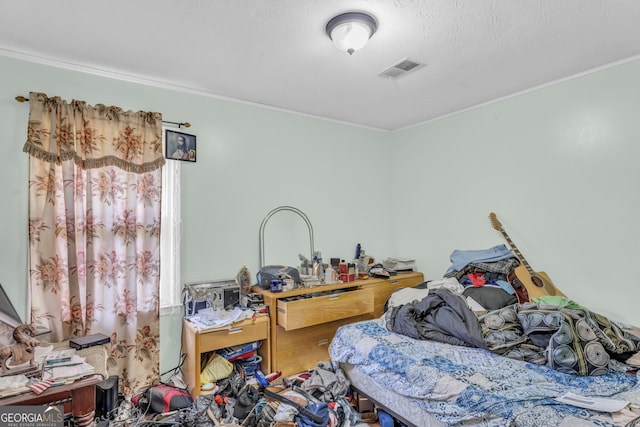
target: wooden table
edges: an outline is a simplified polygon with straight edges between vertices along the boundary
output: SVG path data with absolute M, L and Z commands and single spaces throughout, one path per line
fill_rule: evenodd
M 63 405 L 65 413 L 71 412 L 75 424 L 79 426 L 88 426 L 93 423 L 95 414 L 96 392 L 96 384 L 102 381 L 102 375 L 94 375 L 76 380 L 72 383 L 51 387 L 38 395 L 32 392 L 25 393 L 0 399 L 0 406 L 23 405 Z

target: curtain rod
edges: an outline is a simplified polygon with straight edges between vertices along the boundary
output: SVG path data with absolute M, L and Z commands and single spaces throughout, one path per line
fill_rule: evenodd
M 187 128 L 191 126 L 192 125 L 188 122 L 180 122 L 166 121 L 164 120 L 161 122 L 177 125 L 178 127 L 179 128 L 183 126 Z M 23 102 L 29 102 L 29 99 L 23 96 L 20 95 L 15 97 L 15 100 L 22 103 Z

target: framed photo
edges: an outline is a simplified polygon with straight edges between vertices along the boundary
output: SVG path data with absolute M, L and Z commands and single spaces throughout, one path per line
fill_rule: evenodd
M 169 159 L 193 162 L 196 162 L 196 136 L 173 130 L 165 129 L 165 158 Z

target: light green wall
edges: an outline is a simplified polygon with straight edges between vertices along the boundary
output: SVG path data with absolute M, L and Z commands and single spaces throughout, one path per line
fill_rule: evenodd
M 626 270 L 639 257 L 637 244 L 640 203 L 634 188 L 640 173 L 636 166 L 640 120 L 640 61 L 634 61 L 396 133 L 379 132 L 214 98 L 189 94 L 0 57 L 0 121 L 4 136 L 4 156 L 0 158 L 1 198 L 5 204 L 0 223 L 0 279 L 20 312 L 26 316 L 27 157 L 23 152 L 29 105 L 17 103 L 13 97 L 33 91 L 132 109 L 160 111 L 166 120 L 192 122 L 187 132 L 197 135 L 198 163 L 182 165 L 182 282 L 230 278 L 245 264 L 253 275 L 258 267 L 258 232 L 262 219 L 274 206 L 293 205 L 304 211 L 313 223 L 316 247 L 326 257 L 350 258 L 357 242 L 380 260 L 388 256 L 413 256 L 428 278 L 438 278 L 446 271 L 452 249 L 481 249 L 505 242 L 489 224 L 488 213 L 495 210 L 508 232 L 535 270 L 546 271 L 560 288 L 576 301 L 618 320 L 640 324 L 633 273 Z M 161 370 L 173 369 L 179 357 L 180 315 L 161 318 Z M 306 228 L 285 216 L 269 223 L 276 231 L 293 227 L 296 250 L 289 264 L 297 262 L 296 253 L 307 253 Z M 289 238 L 270 232 L 267 262 L 279 260 Z
M 0 159 L 0 177 L 4 184 L 0 189 L 0 198 L 4 203 L 0 224 L 0 280 L 19 311 L 26 317 L 27 297 L 26 285 L 27 189 L 27 156 L 22 151 L 26 136 L 29 105 L 15 102 L 14 97 L 38 91 L 68 99 L 81 99 L 93 104 L 117 105 L 127 109 L 162 112 L 165 120 L 190 122 L 193 126 L 185 131 L 197 135 L 197 162 L 181 164 L 182 182 L 182 282 L 233 278 L 244 264 L 254 275 L 258 268 L 258 239 L 260 223 L 269 210 L 281 205 L 292 205 L 306 213 L 314 226 L 316 248 L 326 257 L 352 257 L 356 243 L 361 242 L 371 253 L 385 257 L 393 239 L 383 228 L 389 221 L 391 209 L 386 202 L 371 203 L 372 196 L 389 194 L 390 176 L 386 139 L 388 134 L 229 101 L 177 92 L 0 57 L 0 128 L 3 134 L 4 154 Z M 180 316 L 170 316 L 161 320 L 161 370 L 172 369 L 179 359 Z M 267 263 L 277 255 L 279 239 L 274 233 L 281 226 L 298 228 L 298 224 L 285 215 L 270 222 L 265 237 L 269 238 Z M 296 265 L 298 252 L 308 254 L 308 237 L 304 226 L 304 245 L 294 249 L 287 263 Z
M 571 298 L 595 311 L 621 321 L 640 325 L 638 282 L 633 269 L 640 258 L 640 193 L 637 186 L 640 181 L 640 60 L 635 60 L 394 134 L 390 140 L 394 145 L 392 186 L 395 190 L 393 220 L 397 243 L 410 255 L 415 255 L 422 270 L 431 278 L 440 277 L 450 265 L 449 255 L 453 249 L 480 249 L 506 242 L 491 226 L 487 215 L 493 210 L 534 271 L 545 271 L 557 286 Z

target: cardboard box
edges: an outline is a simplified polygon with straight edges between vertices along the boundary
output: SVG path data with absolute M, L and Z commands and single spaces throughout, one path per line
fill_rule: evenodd
M 351 263 L 341 262 L 339 265 L 340 280 L 344 283 L 347 283 L 355 281 L 355 264 Z
M 373 402 L 372 402 L 367 398 L 363 396 L 356 392 L 354 392 L 354 397 L 356 408 L 359 413 L 369 412 L 373 412 L 374 411 L 374 407 Z
M 355 275 L 353 274 L 341 274 L 340 276 L 340 280 L 344 283 L 349 283 L 355 281 Z

